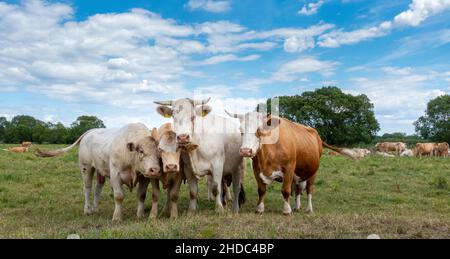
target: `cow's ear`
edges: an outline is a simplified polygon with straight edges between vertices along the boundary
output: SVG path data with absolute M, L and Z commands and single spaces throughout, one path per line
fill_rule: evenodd
M 128 144 L 127 142 L 127 149 L 131 152 L 136 151 L 136 147 L 137 148 L 135 144 L 133 142 L 129 142 Z
M 277 127 L 278 127 L 281 122 L 280 118 L 274 117 L 273 117 L 270 115 L 268 115 L 263 126 L 263 130 L 271 130 Z
M 196 115 L 199 116 L 204 117 L 206 116 L 211 112 L 212 108 L 210 106 L 206 105 L 200 105 L 202 106 L 197 106 L 196 109 Z
M 151 137 L 157 142 L 159 142 L 159 135 L 158 130 L 154 127 L 151 132 Z
M 166 118 L 170 118 L 172 116 L 173 112 L 173 111 L 170 107 L 164 106 L 158 106 L 157 108 L 157 112 L 161 115 Z

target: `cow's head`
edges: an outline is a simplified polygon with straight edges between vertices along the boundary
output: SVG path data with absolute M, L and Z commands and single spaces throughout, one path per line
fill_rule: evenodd
M 163 130 L 160 129 L 159 134 L 159 140 L 158 149 L 160 153 L 162 161 L 163 171 L 165 173 L 174 173 L 179 172 L 180 168 L 180 151 L 176 140 L 176 136 L 175 132 L 171 131 Z
M 150 178 L 159 178 L 160 174 L 159 153 L 157 149 L 158 144 L 157 131 L 154 127 L 150 136 L 144 136 L 135 140 L 137 141 L 127 143 L 127 147 L 128 151 L 134 153 L 135 157 L 135 170 L 139 172 L 144 176 Z
M 211 99 L 201 100 L 194 100 L 187 98 L 174 101 L 159 101 L 154 103 L 161 105 L 157 107 L 157 112 L 164 117 L 167 118 L 173 117 L 173 129 L 176 135 L 176 139 L 178 144 L 183 145 L 187 145 L 191 143 L 193 134 L 194 134 L 195 124 L 196 117 L 202 117 L 206 116 L 210 113 L 212 108 L 205 104 Z
M 257 153 L 260 148 L 263 139 L 270 136 L 273 129 L 277 128 L 281 120 L 278 118 L 273 117 L 270 115 L 265 115 L 261 113 L 257 112 L 250 112 L 242 115 L 240 114 L 232 114 L 226 111 L 226 113 L 231 117 L 240 119 L 240 130 L 243 137 L 242 144 L 240 151 L 241 156 L 246 157 L 254 157 Z

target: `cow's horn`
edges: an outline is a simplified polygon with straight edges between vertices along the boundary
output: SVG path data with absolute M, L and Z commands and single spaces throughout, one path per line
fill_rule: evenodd
M 169 100 L 165 101 L 154 101 L 155 105 L 156 104 L 167 106 L 172 106 L 173 102 L 172 100 Z
M 225 109 L 226 114 L 231 117 L 234 118 L 240 118 L 244 115 L 242 115 L 235 113 L 231 113 L 226 110 Z
M 211 97 L 208 98 L 203 100 L 195 100 L 188 98 L 188 100 L 190 100 L 193 104 L 194 106 L 207 104 L 210 101 Z

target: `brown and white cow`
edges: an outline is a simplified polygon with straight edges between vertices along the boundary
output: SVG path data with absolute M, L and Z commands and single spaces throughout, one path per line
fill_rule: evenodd
M 437 145 L 437 143 L 417 143 L 415 147 L 415 150 L 416 156 L 422 157 L 423 156 L 434 156 Z
M 257 181 L 259 198 L 256 210 L 259 214 L 264 212 L 264 199 L 267 188 L 273 181 L 277 181 L 282 179 L 282 194 L 284 198 L 284 203 L 283 214 L 288 215 L 292 211 L 289 202 L 292 186 L 294 186 L 296 197 L 296 202 L 294 210 L 298 211 L 300 208 L 300 196 L 305 187 L 308 195 L 307 212 L 313 212 L 312 202 L 313 188 L 315 176 L 319 168 L 323 146 L 354 159 L 349 149 L 343 149 L 331 146 L 322 141 L 318 133 L 315 129 L 299 124 L 290 121 L 286 119 L 272 116 L 266 116 L 257 112 L 250 112 L 243 115 L 237 114 L 231 114 L 227 112 L 232 117 L 240 119 L 240 129 L 243 136 L 243 142 L 239 152 L 244 157 L 251 157 L 253 162 L 253 168 L 256 181 Z
M 380 143 L 377 143 L 375 146 L 375 150 L 380 152 L 389 153 L 395 153 L 396 155 L 400 155 L 401 153 L 407 149 L 407 147 L 406 143 L 400 142 L 384 142 Z
M 7 152 L 8 151 L 15 153 L 24 153 L 28 151 L 29 147 L 24 147 L 20 146 L 22 147 L 12 147 L 8 148 Z
M 449 152 L 449 144 L 446 142 L 441 142 L 443 143 L 438 143 L 436 147 L 435 148 L 435 155 L 441 157 L 448 157 L 450 155 Z

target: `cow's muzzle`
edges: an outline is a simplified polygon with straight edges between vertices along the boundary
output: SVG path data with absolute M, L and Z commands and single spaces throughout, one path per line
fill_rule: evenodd
M 253 157 L 253 152 L 251 148 L 240 148 L 240 150 L 239 151 L 241 156 L 246 157 Z
M 151 168 L 145 173 L 144 174 L 145 177 L 153 179 L 157 179 L 161 176 L 160 169 L 161 168 L 153 167 Z
M 179 171 L 178 166 L 179 165 L 173 164 L 167 164 L 166 166 L 165 164 L 164 171 L 164 172 L 169 173 L 174 173 Z
M 190 141 L 190 136 L 187 134 L 182 134 L 177 136 L 177 140 L 178 144 L 180 144 L 184 145 L 189 144 L 191 140 Z

